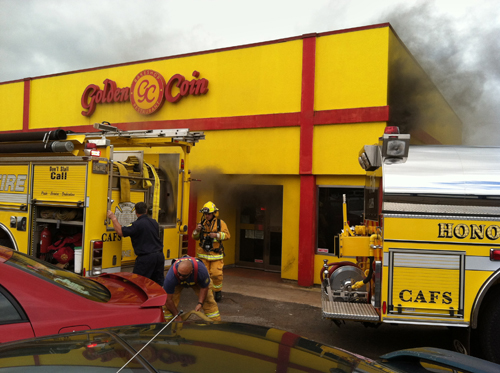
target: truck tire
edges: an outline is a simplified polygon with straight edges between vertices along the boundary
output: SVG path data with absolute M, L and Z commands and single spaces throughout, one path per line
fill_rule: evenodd
M 490 290 L 484 308 L 480 313 L 479 318 L 479 323 L 476 335 L 480 348 L 478 352 L 481 357 L 485 359 L 496 363 L 500 363 L 500 323 L 497 321 L 500 320 L 500 285 L 497 285 Z

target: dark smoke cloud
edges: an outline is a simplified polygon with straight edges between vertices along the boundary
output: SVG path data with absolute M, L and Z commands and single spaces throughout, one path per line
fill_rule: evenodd
M 490 15 L 487 19 L 470 17 L 470 24 L 459 23 L 450 16 L 438 13 L 432 2 L 419 2 L 418 5 L 398 7 L 398 9 L 377 17 L 376 22 L 390 22 L 398 35 L 450 104 L 464 124 L 463 143 L 470 145 L 500 145 L 500 140 L 500 84 L 500 45 L 498 41 L 500 25 L 487 21 L 498 17 Z M 489 11 L 499 15 L 498 11 L 492 7 Z

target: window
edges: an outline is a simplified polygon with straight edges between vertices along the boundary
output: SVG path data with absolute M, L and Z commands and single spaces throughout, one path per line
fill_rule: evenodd
M 319 187 L 318 196 L 317 245 L 317 252 L 321 253 L 338 255 L 338 237 L 343 229 L 343 195 L 346 194 L 347 210 L 347 220 L 350 226 L 363 224 L 364 193 L 364 188 L 332 187 Z
M 21 315 L 16 308 L 16 307 L 9 298 L 12 298 L 8 295 L 3 293 L 2 289 L 0 287 L 0 324 L 11 323 L 9 322 L 19 321 L 23 319 Z
M 30 274 L 36 276 L 66 289 L 67 290 L 93 301 L 100 302 L 108 302 L 111 298 L 109 292 L 105 286 L 88 278 L 82 277 L 74 273 L 62 269 L 49 263 L 40 261 L 22 253 L 17 252 L 13 252 L 11 258 L 4 263 L 10 265 Z
M 178 192 L 179 174 L 180 154 L 159 154 L 159 168 L 158 173 L 161 181 L 160 186 L 160 196 L 159 200 L 160 204 L 158 223 L 163 226 L 168 226 L 175 227 L 177 220 L 177 208 Z M 152 206 L 153 200 L 153 196 L 151 196 L 149 205 Z M 182 188 L 186 187 L 183 184 Z M 152 194 L 153 190 L 150 191 Z

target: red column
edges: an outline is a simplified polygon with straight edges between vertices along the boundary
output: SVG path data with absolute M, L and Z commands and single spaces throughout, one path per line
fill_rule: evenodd
M 314 259 L 316 239 L 316 185 L 315 176 L 311 175 L 302 175 L 300 186 L 300 206 L 299 239 L 298 286 L 312 286 L 314 282 Z
M 29 129 L 29 120 L 30 98 L 30 88 L 31 78 L 27 78 L 25 79 L 24 80 L 24 91 L 23 112 L 23 132 L 27 132 Z
M 314 258 L 316 238 L 316 184 L 315 177 L 312 173 L 313 154 L 314 106 L 315 53 L 316 49 L 316 34 L 303 35 L 303 56 L 302 79 L 301 110 L 300 159 L 299 169 L 300 179 L 300 198 L 299 243 L 298 282 L 299 286 L 312 286 L 314 282 Z

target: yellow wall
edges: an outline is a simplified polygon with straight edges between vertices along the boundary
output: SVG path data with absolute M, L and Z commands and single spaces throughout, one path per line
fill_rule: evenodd
M 19 82 L 15 83 L 0 85 L 0 111 L 1 115 L 0 124 L 0 131 L 22 130 L 23 126 L 23 117 L 24 95 L 24 82 Z
M 250 129 L 223 131 L 205 131 L 206 140 L 202 141 L 196 145 L 191 154 L 191 162 L 200 173 L 205 169 L 214 169 L 220 173 L 233 174 L 298 174 L 300 141 L 300 127 L 286 127 L 280 128 Z
M 364 123 L 315 126 L 314 130 L 313 169 L 313 174 L 339 174 L 343 175 L 347 174 L 360 175 L 365 173 L 358 163 L 358 154 L 362 146 L 376 143 L 378 138 L 384 134 L 385 122 L 379 122 L 377 123 Z
M 388 55 L 389 41 L 388 37 L 389 27 L 339 34 L 317 37 L 315 86 L 315 110 L 323 110 L 382 106 L 387 105 Z
M 321 175 L 316 177 L 316 184 L 319 186 L 336 186 L 334 185 L 342 186 L 346 186 L 365 187 L 365 175 Z
M 300 111 L 302 54 L 302 40 L 291 42 L 240 49 L 151 62 L 32 80 L 31 103 L 31 128 L 39 128 L 68 125 L 73 126 L 86 125 L 105 120 L 116 123 L 182 119 L 222 117 L 294 112 Z M 192 74 L 195 70 L 201 73 L 200 78 L 209 79 L 208 94 L 198 96 L 187 96 L 175 104 L 165 102 L 163 107 L 152 115 L 141 115 L 134 110 L 129 102 L 106 104 L 97 104 L 96 112 L 89 118 L 81 115 L 81 97 L 88 84 L 96 84 L 102 89 L 104 80 L 108 78 L 116 82 L 118 87 L 130 87 L 135 75 L 146 69 L 151 69 L 161 73 L 167 82 L 176 73 L 183 74 L 187 80 L 193 79 Z M 12 85 L 5 85 L 6 89 Z

